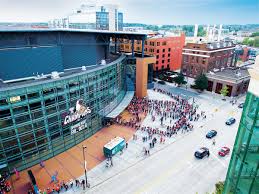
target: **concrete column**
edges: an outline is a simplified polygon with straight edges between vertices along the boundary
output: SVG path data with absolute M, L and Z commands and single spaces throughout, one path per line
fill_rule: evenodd
M 154 63 L 156 62 L 156 58 L 154 57 L 147 57 L 143 58 L 136 58 L 136 96 L 140 98 L 147 96 L 147 90 L 148 72 L 148 64 Z
M 134 38 L 132 38 L 131 41 L 131 47 L 132 53 L 132 57 L 134 57 Z

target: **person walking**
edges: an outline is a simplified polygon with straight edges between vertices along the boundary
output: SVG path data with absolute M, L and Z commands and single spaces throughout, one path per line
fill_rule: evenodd
M 128 142 L 126 142 L 126 150 L 128 147 Z
M 110 163 L 112 167 L 113 165 L 113 161 L 111 156 L 110 158 Z
M 82 182 L 83 190 L 85 190 L 85 180 L 83 178 Z
M 214 138 L 212 144 L 213 145 L 215 146 L 216 142 Z
M 40 162 L 40 165 L 43 169 L 45 167 L 44 162 L 42 159 Z

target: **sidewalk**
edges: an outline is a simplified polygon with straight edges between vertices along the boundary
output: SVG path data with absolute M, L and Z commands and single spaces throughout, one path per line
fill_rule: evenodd
M 84 191 L 81 187 L 77 188 L 70 189 L 69 191 L 65 192 L 66 194 L 83 193 L 89 193 L 93 194 L 96 193 L 95 188 L 99 186 L 99 185 L 131 168 L 140 162 L 160 151 L 164 149 L 172 144 L 188 135 L 192 135 L 193 131 L 187 132 L 184 133 L 180 132 L 176 135 L 174 135 L 170 138 L 166 138 L 165 144 L 156 143 L 154 148 L 150 149 L 149 148 L 149 141 L 143 142 L 142 139 L 143 136 L 147 136 L 147 132 L 138 130 L 135 134 L 139 137 L 136 141 L 131 138 L 128 142 L 128 148 L 124 150 L 122 155 L 118 154 L 113 157 L 113 167 L 107 168 L 104 161 L 94 168 L 87 173 L 88 180 L 91 186 L 91 187 Z M 170 119 L 165 120 L 165 125 L 161 127 L 160 123 L 158 119 L 154 122 L 151 121 L 151 117 L 149 114 L 142 123 L 142 126 L 146 126 L 159 127 L 160 130 L 166 130 L 166 125 L 170 123 Z M 170 98 L 166 95 L 162 94 L 149 90 L 148 93 L 150 99 L 158 99 L 169 100 Z M 207 119 L 193 122 L 194 130 L 204 130 L 202 127 L 206 121 L 214 118 L 212 116 L 208 116 Z M 143 151 L 143 147 L 147 147 L 150 151 L 150 156 L 146 156 Z M 211 112 L 209 107 L 203 109 L 199 108 L 199 111 L 204 110 L 209 114 Z M 84 175 L 78 178 L 80 180 L 84 179 Z M 155 137 L 159 140 L 159 135 L 152 136 Z M 109 191 L 106 192 L 109 193 Z
M 84 174 L 84 163 L 82 151 L 82 145 L 87 146 L 86 157 L 88 170 L 92 169 L 103 161 L 105 158 L 103 154 L 103 146 L 113 138 L 116 136 L 125 137 L 126 141 L 130 139 L 134 133 L 135 129 L 118 125 L 112 125 L 102 129 L 87 139 L 68 150 L 44 162 L 45 167 L 41 169 L 40 165 L 36 165 L 26 170 L 20 172 L 20 179 L 16 180 L 14 174 L 11 178 L 14 186 L 10 193 L 22 194 L 28 192 L 29 184 L 29 179 L 27 174 L 27 170 L 31 169 L 35 177 L 37 183 L 39 187 L 42 191 L 47 188 L 52 186 L 54 184 L 50 184 L 51 177 L 57 170 L 58 174 L 57 179 L 61 181 L 69 182 L 72 178 L 74 180 L 78 177 Z M 123 119 L 129 120 L 131 116 L 127 111 L 123 111 Z

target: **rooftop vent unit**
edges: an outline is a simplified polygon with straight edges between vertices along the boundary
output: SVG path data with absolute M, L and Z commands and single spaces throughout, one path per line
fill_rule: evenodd
M 221 70 L 222 71 L 226 68 L 222 67 Z
M 101 60 L 101 65 L 106 65 L 106 61 L 105 60 Z
M 228 46 L 232 46 L 232 43 L 230 42 L 229 41 Z
M 215 73 L 211 71 L 209 71 L 209 74 L 214 75 Z
M 52 72 L 51 73 L 51 79 L 56 79 L 60 78 L 59 73 L 56 71 Z
M 220 43 L 217 43 L 217 48 L 220 48 Z
M 86 66 L 82 66 L 82 71 L 86 71 Z

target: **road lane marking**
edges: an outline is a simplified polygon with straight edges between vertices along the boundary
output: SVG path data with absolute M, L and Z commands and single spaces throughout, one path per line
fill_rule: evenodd
M 173 171 L 180 168 L 182 165 L 183 167 L 185 166 L 189 163 L 187 162 L 183 163 L 179 163 L 176 165 L 172 164 L 172 167 L 168 169 L 165 170 L 157 176 L 152 179 L 145 184 L 144 185 L 144 186 L 140 188 L 136 191 L 135 190 L 134 194 L 142 194 L 156 186 L 157 186 L 163 182 L 172 175 Z M 190 158 L 189 154 L 188 156 L 183 159 L 180 160 L 186 161 L 186 159 Z

